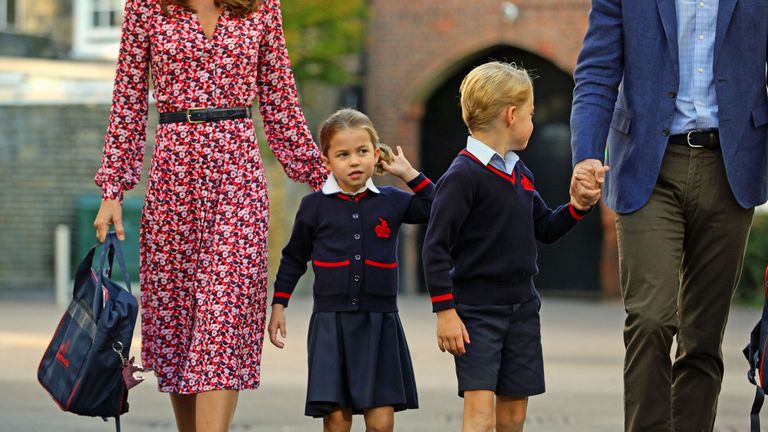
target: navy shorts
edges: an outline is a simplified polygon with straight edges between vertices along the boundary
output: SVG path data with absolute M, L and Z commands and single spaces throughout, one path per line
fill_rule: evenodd
M 545 389 L 539 311 L 541 304 L 539 296 L 526 303 L 513 305 L 476 305 L 460 304 L 456 306 L 457 312 L 467 329 L 471 343 L 465 344 L 466 354 L 455 357 L 459 396 L 463 397 L 464 391 L 475 390 L 489 390 L 500 396 L 523 397 L 544 393 Z

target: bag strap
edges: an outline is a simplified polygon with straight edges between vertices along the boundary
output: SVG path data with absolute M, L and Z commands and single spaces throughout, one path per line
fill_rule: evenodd
M 125 262 L 120 242 L 115 232 L 108 232 L 100 255 L 97 273 L 97 288 L 94 293 L 92 304 L 94 315 L 94 319 L 98 319 L 102 306 L 102 293 L 100 289 L 103 285 L 104 278 L 110 278 L 113 265 L 112 258 L 113 254 L 116 259 L 124 280 L 125 286 L 130 294 L 131 291 L 130 279 Z
M 79 265 L 76 271 L 73 292 L 73 299 L 78 300 L 82 298 L 85 293 L 85 283 L 91 276 L 91 269 L 96 249 L 101 245 L 98 242 L 94 245 L 93 245 Z

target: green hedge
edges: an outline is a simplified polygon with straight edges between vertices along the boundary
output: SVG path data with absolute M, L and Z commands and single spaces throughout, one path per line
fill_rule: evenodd
M 764 299 L 763 292 L 763 284 L 765 268 L 768 263 L 768 213 L 756 213 L 753 222 L 749 238 L 742 274 L 735 295 L 735 302 L 761 305 Z

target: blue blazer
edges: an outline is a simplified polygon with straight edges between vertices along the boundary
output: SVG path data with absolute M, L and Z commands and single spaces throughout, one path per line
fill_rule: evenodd
M 647 203 L 657 180 L 671 127 L 679 81 L 677 30 L 675 0 L 593 0 L 589 18 L 589 25 L 574 75 L 575 85 L 571 118 L 573 163 L 586 159 L 603 160 L 607 142 L 607 163 L 610 167 L 605 194 L 607 204 L 618 213 L 631 213 Z M 766 83 L 766 65 L 768 57 L 768 3 L 764 0 L 719 0 L 713 64 L 722 153 L 729 183 L 738 203 L 745 208 L 765 203 L 768 191 L 768 91 Z

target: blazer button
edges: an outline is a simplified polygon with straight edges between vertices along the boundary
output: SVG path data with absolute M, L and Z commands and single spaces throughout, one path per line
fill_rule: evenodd
M 676 92 L 672 91 L 669 91 L 668 94 L 669 98 L 674 99 L 676 96 L 677 95 Z
M 354 256 L 355 260 L 359 261 L 361 259 L 361 255 L 358 254 Z
M 359 214 L 357 213 L 353 213 L 352 216 L 353 219 L 357 219 L 359 218 Z
M 351 300 L 351 304 L 353 305 L 357 305 L 358 301 L 358 298 L 352 298 Z
M 353 279 L 355 282 L 359 282 L 360 280 L 360 276 L 358 275 L 354 275 Z
M 662 135 L 665 137 L 669 136 L 670 134 L 670 130 L 668 128 L 664 128 L 662 131 Z
M 354 234 L 354 238 L 355 240 L 359 240 L 361 237 L 359 233 L 355 233 L 357 234 Z

